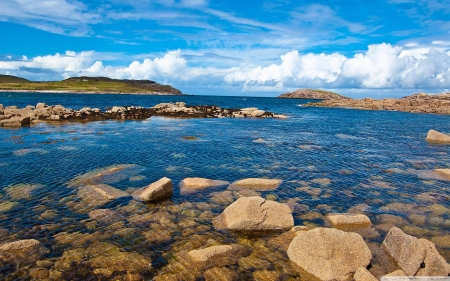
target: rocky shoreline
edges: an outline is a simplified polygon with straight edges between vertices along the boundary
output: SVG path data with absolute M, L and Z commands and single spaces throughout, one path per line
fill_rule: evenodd
M 159 92 L 152 92 L 144 91 L 140 92 L 136 91 L 130 92 L 108 91 L 95 91 L 73 90 L 19 90 L 10 89 L 12 90 L 4 89 L 0 89 L 0 93 L 29 93 L 52 94 L 106 94 L 129 95 L 157 95 L 178 96 L 182 96 L 186 95 L 181 93 Z
M 311 102 L 303 105 L 309 107 L 321 107 L 344 108 L 348 108 L 368 110 L 385 110 L 417 113 L 450 114 L 450 93 L 446 93 L 435 95 L 428 95 L 424 93 L 420 93 L 398 99 L 391 98 L 379 100 L 369 98 L 359 99 L 331 99 L 318 102 Z
M 254 107 L 250 108 L 236 109 L 227 109 L 212 105 L 207 105 L 189 106 L 182 102 L 174 103 L 160 103 L 150 108 L 146 108 L 137 106 L 114 106 L 104 112 L 97 108 L 93 108 L 85 107 L 79 110 L 75 110 L 63 107 L 62 105 L 49 106 L 44 103 L 39 103 L 35 106 L 29 106 L 20 109 L 16 106 L 9 106 L 5 107 L 0 103 L 0 127 L 17 127 L 26 126 L 44 121 L 52 122 L 75 121 L 83 122 L 113 120 L 142 120 L 157 116 L 179 118 L 276 118 L 283 119 L 288 118 L 284 115 L 280 115 L 265 111 Z

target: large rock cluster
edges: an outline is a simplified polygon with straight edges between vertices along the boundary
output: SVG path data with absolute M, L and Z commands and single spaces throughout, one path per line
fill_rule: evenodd
M 49 106 L 44 103 L 39 103 L 35 106 L 30 106 L 20 109 L 16 106 L 9 106 L 5 107 L 0 103 L 0 127 L 18 127 L 25 126 L 42 121 L 83 121 L 118 120 L 122 119 L 133 120 L 141 120 L 150 118 L 152 116 L 160 116 L 190 118 L 219 118 L 230 117 L 243 118 L 247 117 L 260 118 L 277 118 L 284 119 L 288 117 L 281 115 L 277 115 L 273 113 L 254 108 L 236 109 L 225 109 L 214 105 L 196 106 L 188 106 L 183 102 L 178 102 L 174 103 L 161 103 L 149 108 L 134 106 L 114 106 L 104 112 L 97 108 L 93 108 L 85 107 L 79 110 L 75 110 L 63 107 L 62 105 Z
M 332 99 L 319 102 L 308 103 L 304 106 L 319 107 L 327 107 L 350 108 L 373 110 L 387 110 L 408 112 L 423 113 L 450 114 L 450 93 L 446 93 L 437 95 L 428 95 L 424 93 L 420 93 L 398 99 L 390 98 L 378 100 L 367 98 L 357 100 L 355 99 Z

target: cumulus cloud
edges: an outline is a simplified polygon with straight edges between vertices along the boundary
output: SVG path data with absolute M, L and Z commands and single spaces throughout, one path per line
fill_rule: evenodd
M 383 43 L 369 46 L 367 52 L 357 54 L 352 57 L 346 57 L 340 54 L 312 54 L 300 55 L 296 50 L 281 56 L 281 63 L 267 66 L 241 67 L 237 70 L 225 76 L 224 80 L 229 83 L 242 82 L 245 86 L 254 85 L 263 87 L 275 83 L 278 88 L 285 86 L 337 88 L 362 88 L 373 89 L 396 88 L 443 88 L 450 87 L 450 56 L 446 51 L 434 49 L 421 50 L 420 52 L 404 52 L 402 47 Z
M 104 76 L 121 79 L 148 79 L 175 85 L 184 85 L 188 88 L 197 89 L 199 83 L 205 87 L 232 88 L 236 91 L 274 91 L 281 92 L 295 88 L 303 87 L 337 89 L 450 89 L 450 52 L 446 49 L 427 48 L 420 46 L 409 48 L 385 44 L 369 45 L 366 52 L 349 57 L 339 53 L 302 54 L 294 50 L 281 55 L 278 62 L 267 65 L 250 64 L 252 60 L 228 60 L 225 65 L 222 59 L 210 59 L 211 56 L 190 55 L 179 50 L 170 51 L 157 56 L 147 55 L 123 65 L 117 65 L 116 56 L 107 55 L 90 51 L 79 52 L 67 51 L 65 53 L 27 58 L 26 57 L 0 61 L 0 73 L 15 75 L 38 80 L 52 80 L 82 75 L 93 76 Z

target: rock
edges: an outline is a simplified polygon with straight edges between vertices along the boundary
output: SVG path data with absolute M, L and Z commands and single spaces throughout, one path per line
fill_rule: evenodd
M 29 272 L 30 277 L 34 278 L 32 279 L 35 280 L 39 280 L 46 279 L 49 277 L 49 273 L 50 273 L 48 269 L 42 268 L 32 268 Z
M 390 224 L 394 226 L 400 227 L 408 224 L 408 221 L 405 219 L 399 216 L 388 214 L 381 214 L 376 216 L 378 223 L 383 224 Z
M 354 281 L 378 281 L 365 267 L 362 267 L 358 268 L 353 277 Z
M 2 104 L 0 104 L 0 110 L 4 110 L 4 105 Z
M 450 178 L 450 169 L 436 169 L 434 170 L 440 174 L 445 177 Z
M 299 99 L 315 99 L 320 100 L 339 99 L 347 99 L 349 98 L 340 95 L 333 92 L 321 90 L 307 89 L 297 89 L 297 90 L 280 95 L 278 98 Z
M 225 245 L 213 246 L 202 249 L 193 250 L 188 253 L 189 258 L 194 262 L 204 269 L 214 267 L 227 265 L 236 263 L 239 257 L 243 255 L 245 247 L 237 244 L 232 245 Z
M 260 197 L 241 197 L 225 209 L 214 221 L 216 228 L 222 228 L 230 230 L 247 232 L 258 231 L 266 231 L 287 230 L 291 229 L 294 225 L 293 217 L 289 206 L 272 201 L 264 199 Z
M 37 103 L 36 107 L 34 108 L 39 109 L 44 108 L 48 106 L 44 103 Z
M 26 199 L 31 199 L 32 195 L 32 193 L 36 190 L 44 187 L 43 185 L 37 184 L 17 184 L 8 187 L 4 190 L 7 192 L 8 196 L 15 200 Z
M 167 242 L 171 240 L 172 240 L 172 236 L 170 232 L 166 230 L 162 229 L 161 230 L 155 229 L 157 230 L 150 230 L 143 233 L 143 235 L 146 239 L 149 242 L 153 244 L 158 244 Z
M 276 179 L 251 178 L 246 178 L 248 179 L 244 179 L 233 182 L 230 186 L 229 189 L 235 189 L 244 188 L 256 190 L 261 191 L 268 191 L 277 189 L 282 182 L 282 180 Z
M 30 250 L 39 248 L 41 244 L 38 240 L 32 239 L 26 239 L 24 240 L 20 240 L 13 242 L 8 243 L 1 245 L 0 246 L 0 250 L 8 252 L 20 251 L 23 250 Z
M 429 130 L 426 140 L 429 142 L 436 143 L 450 143 L 450 135 L 444 134 L 434 130 Z
M 230 183 L 226 181 L 216 180 L 212 180 L 204 178 L 200 178 L 197 177 L 193 178 L 185 178 L 180 184 L 180 190 L 182 194 L 191 193 L 196 191 L 212 187 L 224 186 L 229 184 Z
M 423 264 L 419 270 L 416 274 L 416 276 L 446 276 L 450 273 L 447 264 L 446 260 L 442 257 L 436 249 L 435 244 L 425 239 L 419 239 L 419 241 L 426 249 L 426 255 Z
M 86 209 L 102 205 L 108 202 L 119 198 L 131 196 L 129 194 L 121 190 L 115 188 L 109 185 L 103 184 L 97 185 L 90 185 L 79 188 L 76 196 L 82 200 L 79 204 L 81 204 L 80 208 L 76 207 L 76 211 L 82 212 Z
M 289 259 L 307 272 L 322 280 L 350 280 L 358 268 L 368 266 L 372 257 L 371 252 L 361 236 L 355 233 L 341 231 L 336 229 L 321 228 L 318 228 L 299 234 L 294 238 L 289 247 L 287 252 Z
M 30 117 L 24 117 L 16 116 L 18 117 L 14 117 L 7 119 L 1 120 L 0 123 L 0 127 L 19 127 L 23 126 L 30 125 L 30 121 L 31 121 Z
M 426 247 L 416 238 L 412 236 L 405 234 L 403 231 L 396 227 L 393 227 L 388 233 L 384 240 L 382 244 L 387 253 L 396 261 L 401 269 L 409 276 L 414 276 L 420 268 L 421 265 L 425 258 L 427 251 Z
M 251 113 L 251 117 L 260 117 L 265 114 L 265 111 L 261 110 L 256 110 Z
M 0 203 L 0 213 L 9 211 L 18 203 L 16 202 L 2 202 L 4 203 Z
M 404 273 L 401 269 L 397 269 L 399 270 L 396 270 L 388 274 L 384 275 L 386 277 L 392 277 L 401 276 L 405 277 L 407 276 L 405 272 Z
M 214 267 L 216 268 L 212 268 L 205 271 L 203 276 L 205 277 L 206 281 L 238 281 L 239 277 L 237 273 L 225 267 Z
M 132 193 L 132 197 L 137 200 L 145 202 L 151 202 L 160 200 L 170 198 L 172 197 L 173 191 L 172 182 L 170 178 L 164 177 L 157 181 Z
M 140 171 L 140 166 L 133 164 L 121 164 L 117 165 L 114 165 L 92 171 L 78 176 L 73 179 L 66 184 L 71 188 L 75 188 L 87 185 L 94 185 L 104 183 L 110 184 L 126 179 Z
M 362 214 L 340 213 L 332 213 L 326 215 L 327 220 L 328 220 L 333 227 L 366 227 L 371 225 L 372 224 L 370 220 L 367 216 Z
M 119 213 L 113 210 L 109 209 L 98 209 L 92 211 L 88 214 L 91 219 L 108 224 L 111 224 L 118 221 L 124 221 L 125 217 Z
M 281 278 L 280 274 L 274 271 L 264 270 L 260 270 L 253 272 L 253 279 L 256 281 L 277 281 L 281 280 Z

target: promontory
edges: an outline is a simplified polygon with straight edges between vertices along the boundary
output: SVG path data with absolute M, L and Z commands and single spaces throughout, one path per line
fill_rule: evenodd
M 323 100 L 338 99 L 338 100 L 345 99 L 349 99 L 346 97 L 333 92 L 323 90 L 311 89 L 297 89 L 297 90 L 280 95 L 278 98 L 299 99 L 308 99 Z
M 149 80 L 137 80 L 115 79 L 104 77 L 89 77 L 85 76 L 69 78 L 61 81 L 32 81 L 19 77 L 8 75 L 0 75 L 0 92 L 33 92 L 56 93 L 86 93 L 103 94 L 107 93 L 116 94 L 132 94 L 155 95 L 182 95 L 181 91 L 169 85 L 165 85 Z

